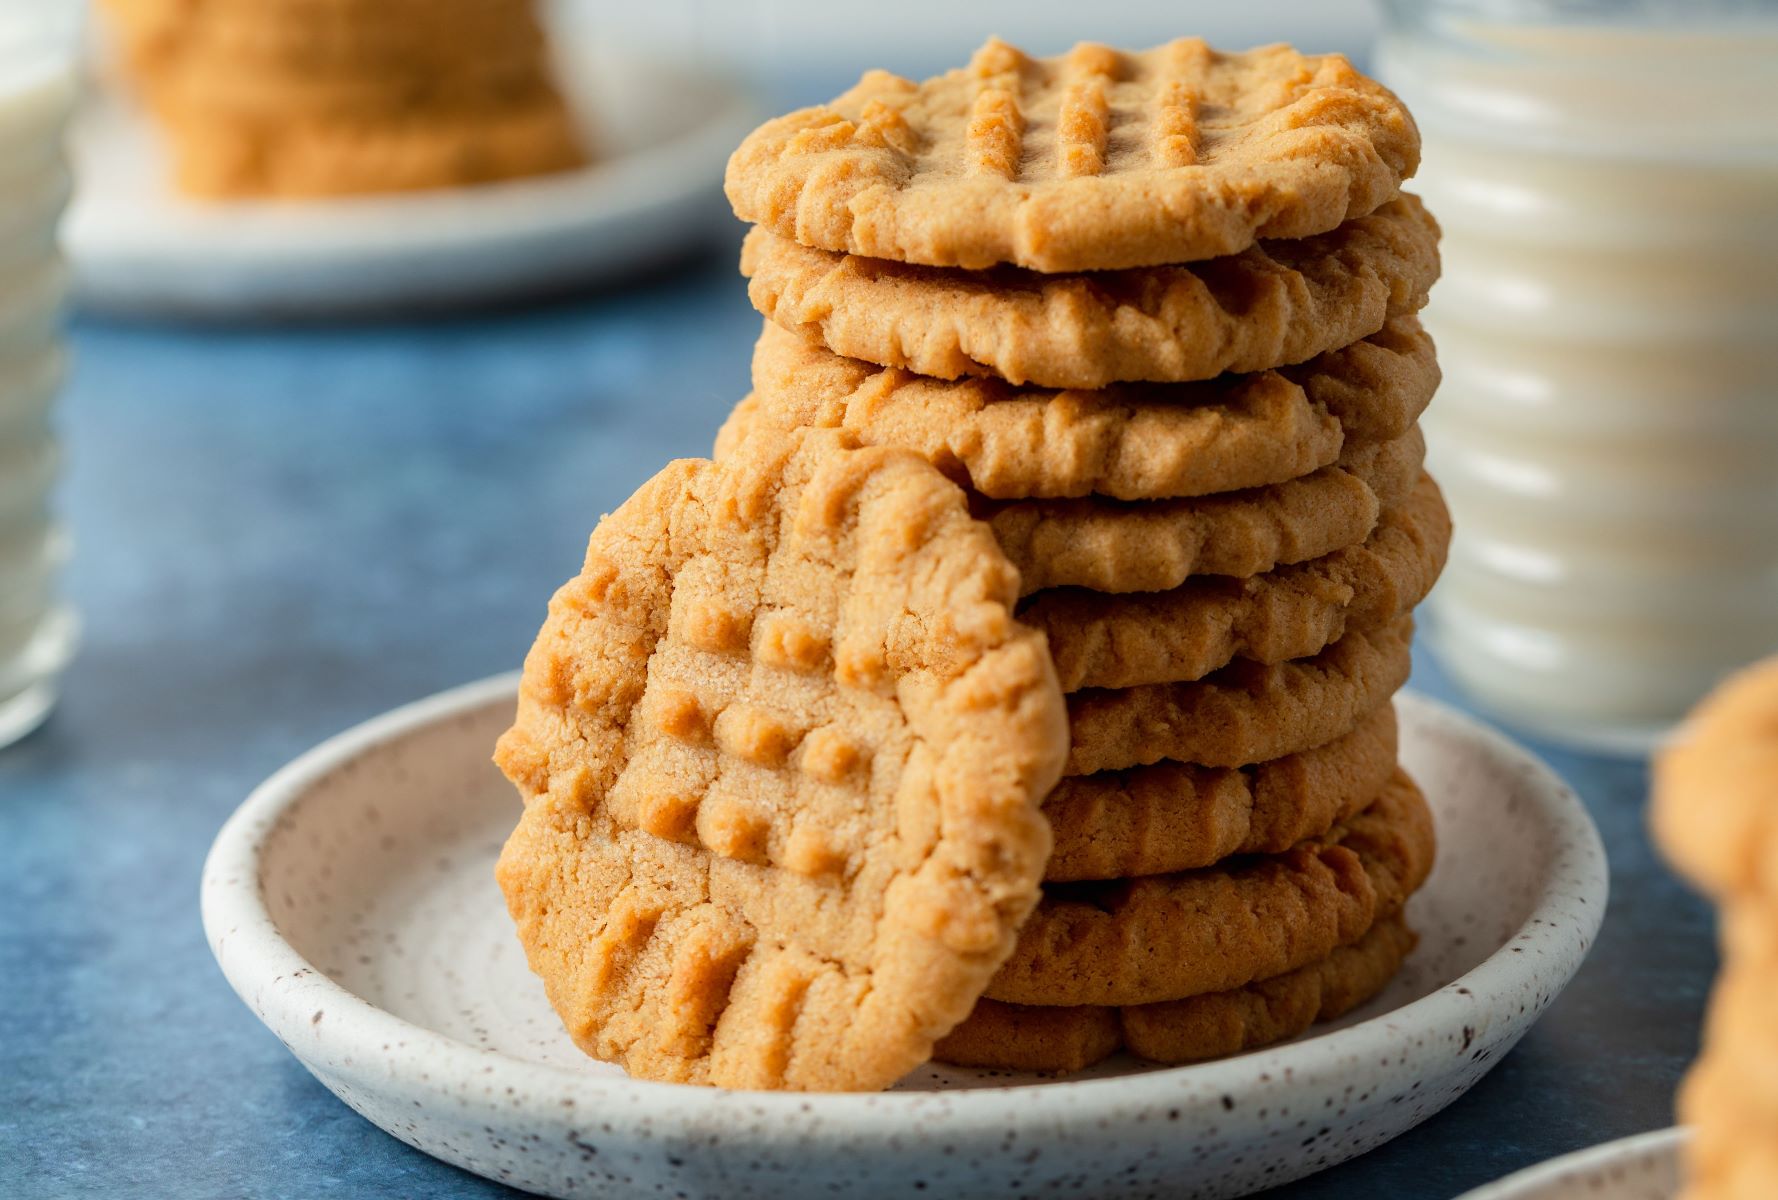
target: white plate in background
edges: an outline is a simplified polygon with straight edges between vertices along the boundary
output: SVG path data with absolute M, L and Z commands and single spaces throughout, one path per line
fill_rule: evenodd
M 1444 850 L 1429 883 L 1408 908 L 1423 941 L 1402 972 L 1373 1003 L 1290 1044 L 1211 1063 L 1167 1069 L 1120 1056 L 1063 1079 L 929 1066 L 883 1094 L 827 1095 L 725 1091 L 630 1080 L 617 1067 L 588 1060 L 568 1040 L 525 964 L 491 871 L 519 810 L 515 793 L 488 761 L 495 738 L 512 720 L 516 680 L 509 675 L 454 690 L 386 714 L 315 747 L 260 786 L 221 831 L 204 869 L 203 912 L 210 945 L 234 989 L 311 1072 L 357 1111 L 411 1145 L 484 1176 L 558 1198 L 634 1193 L 779 1200 L 854 1193 L 889 1179 L 924 1184 L 931 1195 L 1017 1195 L 1073 1187 L 1101 1199 L 1159 1192 L 1177 1198 L 1238 1196 L 1334 1165 L 1389 1140 L 1453 1102 L 1508 1052 L 1578 969 L 1606 908 L 1607 864 L 1597 832 L 1577 797 L 1525 750 L 1450 709 L 1407 693 L 1398 698 L 1403 760 L 1433 804 Z
M 637 58 L 566 31 L 557 40 L 560 77 L 595 146 L 595 161 L 576 171 L 456 189 L 308 201 L 192 201 L 172 192 L 158 131 L 133 105 L 101 90 L 90 96 L 73 133 L 78 191 L 62 232 L 80 303 L 103 311 L 223 319 L 316 317 L 448 307 L 558 290 L 634 272 L 737 229 L 719 188 L 727 156 L 760 118 L 755 102 L 738 84 L 692 67 Z
M 1466 1194 L 1458 1200 L 1674 1200 L 1680 1193 L 1681 1169 L 1680 1152 L 1685 1136 L 1684 1129 L 1670 1128 L 1607 1143 L 1542 1163 Z

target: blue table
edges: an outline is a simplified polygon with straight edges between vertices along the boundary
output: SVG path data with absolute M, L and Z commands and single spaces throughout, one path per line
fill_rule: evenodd
M 552 589 L 577 567 L 591 524 L 671 456 L 703 453 L 726 407 L 743 392 L 756 325 L 728 249 L 625 289 L 535 310 L 425 324 L 287 331 L 193 331 L 83 322 L 74 331 L 79 365 L 64 412 L 72 465 L 63 497 L 80 542 L 69 590 L 87 620 L 86 643 L 50 725 L 0 756 L 0 1196 L 481 1197 L 511 1193 L 412 1151 L 353 1114 L 313 1081 L 235 998 L 208 956 L 196 911 L 200 862 L 217 827 L 258 780 L 314 742 L 394 704 L 519 664 Z M 1290 1197 L 1443 1198 L 1554 1154 L 1670 1123 L 1670 1092 L 1696 1047 L 1698 1020 L 1713 962 L 1710 916 L 1652 856 L 1643 827 L 1644 768 L 1548 751 L 1597 815 L 1615 872 L 1605 931 L 1583 973 L 1515 1053 L 1465 1099 L 1409 1135 L 1361 1160 L 1279 1192 Z M 1415 684 L 1446 696 L 1434 667 L 1420 662 Z

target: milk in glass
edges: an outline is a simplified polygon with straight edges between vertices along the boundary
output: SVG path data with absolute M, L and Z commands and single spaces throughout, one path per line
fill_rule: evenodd
M 1445 380 L 1426 420 L 1430 466 L 1446 493 L 1457 529 L 1448 570 L 1429 603 L 1429 638 L 1447 670 L 1484 705 L 1538 732 L 1598 747 L 1633 750 L 1655 741 L 1724 673 L 1778 649 L 1778 101 L 1778 5 L 1691 1 L 1632 5 L 1401 0 L 1379 51 L 1378 71 L 1412 109 L 1424 135 L 1424 163 L 1414 183 L 1443 227 L 1443 276 L 1424 318 L 1437 343 Z

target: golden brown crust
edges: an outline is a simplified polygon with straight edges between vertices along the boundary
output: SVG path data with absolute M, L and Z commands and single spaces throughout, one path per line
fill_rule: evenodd
M 1355 943 L 1335 949 L 1326 959 L 1244 987 L 1175 1001 L 1123 1007 L 1089 1006 L 1055 1007 L 1011 1004 L 986 999 L 935 1048 L 935 1059 L 957 1065 L 1021 1071 L 1065 1072 L 1083 1069 L 1123 1047 L 1148 1060 L 1174 1065 L 1229 1056 L 1292 1038 L 1318 1022 L 1336 1019 L 1381 993 L 1416 945 L 1417 937 L 1399 915 L 1381 921 Z
M 1247 577 L 1359 544 L 1370 535 L 1383 509 L 1407 499 L 1421 478 L 1425 447 L 1418 427 L 1392 442 L 1363 444 L 1348 451 L 1338 463 L 1300 479 L 1246 491 L 1183 499 L 1127 502 L 1097 499 L 1006 501 L 979 506 L 1004 550 L 1019 569 L 1026 594 L 1057 587 L 1079 587 L 1107 593 L 1155 592 L 1176 588 L 1195 575 Z
M 1053 885 L 1019 933 L 1017 945 L 983 994 L 992 999 L 1030 1005 L 1138 1005 L 1230 990 L 1323 960 L 1338 947 L 1355 942 L 1379 920 L 1395 915 L 1429 874 L 1436 849 L 1430 810 L 1413 782 L 1399 770 L 1370 807 L 1323 839 L 1306 843 L 1280 855 L 1237 860 L 1205 870 L 1106 883 Z
M 1375 631 L 1352 631 L 1315 657 L 1269 665 L 1238 660 L 1199 681 L 1110 690 L 1081 691 L 1067 695 L 1071 743 L 1065 774 L 1073 776 L 1146 765 L 1166 759 L 1219 767 L 1238 767 L 1299 753 L 1349 732 L 1404 685 L 1411 669 L 1412 619 L 1405 618 Z
M 1341 422 L 1349 442 L 1387 441 L 1404 435 L 1429 404 L 1442 379 L 1433 341 L 1416 316 L 1406 315 L 1389 318 L 1379 331 L 1361 340 L 1280 371 L 1304 388 L 1312 404 L 1327 410 Z
M 753 358 L 753 397 L 734 412 L 718 437 L 717 452 L 758 420 L 782 427 L 809 425 L 847 428 L 865 444 L 912 448 L 955 480 L 992 499 L 1065 498 L 1093 494 L 1125 500 L 1196 496 L 1285 482 L 1334 463 L 1345 446 L 1400 438 L 1414 425 L 1440 380 L 1432 345 L 1413 317 L 1400 317 L 1369 340 L 1323 354 L 1299 367 L 1190 384 L 1124 385 L 1097 391 L 1060 391 L 1015 387 L 990 379 L 939 380 L 842 357 L 766 321 Z
M 1386 510 L 1366 541 L 1315 559 L 1246 578 L 1198 577 L 1168 591 L 1112 596 L 1073 587 L 1037 593 L 1022 606 L 1020 619 L 1045 633 L 1065 692 L 1196 680 L 1240 657 L 1267 664 L 1316 655 L 1350 630 L 1375 630 L 1405 615 L 1424 598 L 1443 569 L 1451 533 L 1450 516 L 1431 477 L 1424 474 L 1407 502 Z
M 897 261 L 972 268 L 1010 262 L 1040 271 L 1074 271 L 1192 261 L 1236 253 L 1260 237 L 1295 238 L 1325 231 L 1392 198 L 1418 162 L 1419 133 L 1397 98 L 1337 56 L 1305 56 L 1282 44 L 1232 54 L 1212 50 L 1200 39 L 1183 39 L 1136 54 L 1085 43 L 1056 58 L 1034 59 L 995 39 L 982 46 L 967 67 L 918 83 L 875 70 L 833 102 L 778 117 L 750 135 L 729 161 L 725 188 L 738 216 L 809 246 Z
M 1053 276 L 1003 268 L 978 273 L 923 267 L 815 250 L 756 227 L 745 239 L 741 263 L 755 308 L 778 324 L 841 355 L 944 379 L 984 375 L 1051 388 L 1095 389 L 1120 381 L 1183 382 L 1295 364 L 1376 334 L 1390 318 L 1418 312 L 1438 274 L 1437 227 L 1416 197 L 1405 195 L 1316 238 L 1260 243 L 1233 256 L 1196 264 Z
M 1349 733 L 1310 750 L 1244 768 L 1211 768 L 1172 761 L 1129 770 L 1063 778 L 1043 803 L 1055 843 L 1045 873 L 1046 882 L 1128 878 L 1208 867 L 1234 855 L 1280 853 L 1305 840 L 1325 836 L 1334 825 L 1355 815 L 1381 792 L 1395 769 L 1397 732 L 1394 708 L 1386 703 Z
M 927 1057 L 933 1041 L 966 1015 L 1034 901 L 1050 841 L 1037 805 L 1057 777 L 1065 734 L 1060 696 L 1040 638 L 1012 620 L 1016 576 L 954 486 L 911 453 L 851 448 L 835 430 L 756 436 L 721 465 L 693 459 L 671 465 L 595 529 L 582 573 L 558 592 L 525 667 L 517 720 L 495 755 L 527 803 L 497 871 L 529 960 L 577 1044 L 641 1077 L 741 1087 L 860 1090 L 885 1086 Z

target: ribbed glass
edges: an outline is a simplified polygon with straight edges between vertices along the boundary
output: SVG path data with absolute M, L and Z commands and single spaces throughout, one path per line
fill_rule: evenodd
M 1449 568 L 1429 605 L 1429 636 L 1445 667 L 1486 706 L 1538 733 L 1631 752 L 1651 745 L 1724 673 L 1778 649 L 1778 125 L 1770 99 L 1778 76 L 1778 5 L 1739 3 L 1536 3 L 1520 0 L 1415 3 L 1391 2 L 1377 70 L 1414 111 L 1425 141 L 1424 163 L 1413 185 L 1442 224 L 1444 274 L 1424 318 L 1438 345 L 1445 381 L 1426 419 L 1430 467 L 1445 489 L 1458 529 Z

